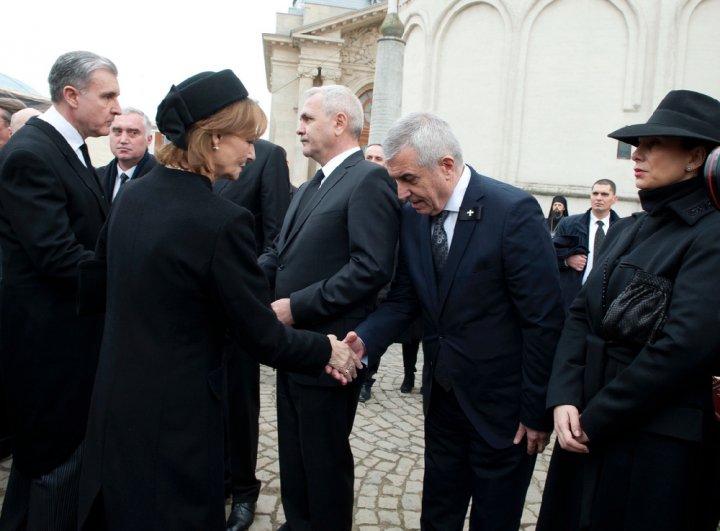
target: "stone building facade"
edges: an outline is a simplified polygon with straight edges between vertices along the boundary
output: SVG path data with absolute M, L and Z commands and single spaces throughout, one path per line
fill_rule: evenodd
M 720 41 L 714 31 L 720 16 L 720 0 L 399 0 L 399 15 L 405 27 L 401 113 L 428 109 L 448 120 L 460 139 L 467 162 L 480 172 L 517 185 L 535 194 L 545 209 L 552 195 L 568 196 L 571 214 L 586 210 L 589 188 L 596 179 L 611 178 L 617 183 L 621 202 L 616 209 L 623 215 L 638 209 L 628 148 L 606 137 L 610 131 L 630 123 L 644 122 L 662 97 L 672 88 L 696 89 L 720 99 Z M 315 83 L 343 83 L 362 96 L 372 90 L 375 42 L 387 5 L 357 2 L 296 0 L 288 14 L 278 14 L 277 34 L 264 35 L 268 86 L 272 94 L 270 138 L 288 149 L 292 181 L 297 184 L 313 173 L 294 135 L 302 92 Z

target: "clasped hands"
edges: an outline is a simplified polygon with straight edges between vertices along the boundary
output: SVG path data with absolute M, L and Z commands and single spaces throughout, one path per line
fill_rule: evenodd
M 334 335 L 328 335 L 333 347 L 333 353 L 330 361 L 326 367 L 326 373 L 339 381 L 344 385 L 357 377 L 357 370 L 363 367 L 361 360 L 365 352 L 364 344 L 354 331 L 350 331 L 341 343 Z M 339 364 L 335 364 L 333 361 L 336 355 L 336 346 L 338 351 Z M 348 355 L 350 361 L 346 361 Z

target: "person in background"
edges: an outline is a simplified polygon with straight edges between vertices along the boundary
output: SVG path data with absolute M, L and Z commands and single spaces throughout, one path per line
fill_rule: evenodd
M 10 126 L 11 118 L 13 114 L 25 108 L 25 104 L 20 99 L 5 97 L 0 97 L 0 150 L 6 144 L 12 134 L 12 130 Z
M 345 86 L 327 85 L 306 90 L 297 130 L 304 154 L 322 166 L 313 179 L 302 186 L 292 200 L 279 235 L 273 244 L 258 260 L 275 292 L 273 308 L 281 322 L 302 329 L 321 331 L 342 337 L 375 308 L 378 292 L 391 280 L 398 237 L 400 204 L 385 168 L 365 160 L 359 145 L 363 124 L 363 109 L 358 97 Z M 354 464 L 349 439 L 355 416 L 364 371 L 356 383 L 343 387 L 324 376 L 314 378 L 280 369 L 277 374 L 278 436 L 282 502 L 287 522 L 280 529 L 311 529 L 315 531 L 351 531 L 354 494 Z
M 228 436 L 226 458 L 228 489 L 232 497 L 232 505 L 227 524 L 227 531 L 242 531 L 248 529 L 253 521 L 261 484 L 255 475 L 258 448 L 260 401 L 260 378 L 258 361 L 239 347 L 229 334 L 226 338 L 224 358 L 226 373 L 226 431 Z M 290 201 L 289 188 L 289 173 L 285 149 L 266 140 L 258 139 L 255 143 L 255 160 L 246 163 L 239 179 L 234 181 L 226 179 L 215 181 L 213 188 L 217 194 L 250 211 L 254 218 L 255 251 L 259 256 L 265 248 L 269 247 L 279 231 Z
M 228 329 L 242 348 L 267 364 L 316 376 L 319 372 L 338 379 L 341 385 L 353 380 L 360 362 L 335 338 L 283 326 L 273 314 L 266 280 L 256 261 L 252 214 L 213 193 L 211 184 L 218 179 L 237 179 L 247 161 L 255 159 L 253 144 L 266 128 L 266 117 L 232 70 L 216 72 L 201 72 L 172 87 L 159 106 L 156 120 L 159 130 L 172 142 L 158 149 L 158 166 L 144 178 L 127 182 L 115 201 L 93 260 L 82 265 L 80 279 L 88 294 L 81 309 L 101 308 L 103 295 L 107 293 L 105 326 L 87 433 L 86 452 L 82 468 L 79 529 L 89 531 L 226 530 L 223 485 L 223 383 L 222 354 L 225 335 Z
M 423 484 L 421 527 L 427 531 L 461 531 L 471 499 L 470 530 L 517 531 L 536 456 L 547 444 L 551 424 L 545 409 L 546 387 L 563 318 L 555 259 L 539 203 L 525 191 L 478 174 L 464 163 L 460 144 L 447 123 L 431 113 L 413 113 L 398 120 L 389 130 L 384 145 L 389 173 L 396 180 L 399 199 L 404 200 L 398 267 L 387 299 L 345 339 L 359 355 L 367 355 L 370 366 L 391 341 L 421 314 L 423 321 L 423 392 L 425 419 L 425 473 Z
M 579 214 L 566 217 L 561 220 L 553 237 L 553 244 L 555 248 L 560 275 L 561 289 L 564 306 L 567 311 L 571 303 L 586 280 L 593 267 L 595 257 L 599 255 L 607 230 L 620 218 L 612 208 L 617 200 L 615 183 L 608 179 L 600 179 L 593 184 L 590 198 L 591 208 L 583 214 Z
M 108 135 L 113 118 L 120 113 L 117 68 L 110 60 L 90 52 L 80 51 L 61 54 L 50 69 L 49 84 L 52 105 L 43 115 L 32 119 L 11 138 L 0 153 L 0 237 L 4 266 L 0 304 L 0 366 L 2 370 L 13 445 L 13 462 L 0 520 L 0 529 L 29 529 L 76 530 L 78 485 L 89 406 L 103 325 L 101 316 L 79 316 L 76 312 L 78 263 L 93 256 L 96 241 L 106 218 L 108 206 L 88 154 L 85 138 Z
M 11 125 L 12 121 L 12 116 L 24 110 L 24 103 L 17 99 L 2 97 L 0 99 L 0 151 L 13 133 Z M 2 391 L 2 384 L 0 381 L 0 460 L 10 456 L 12 452 L 9 431 L 9 422 L 7 416 L 4 395 Z M 2 253 L 0 249 L 0 280 L 2 277 L 2 263 L 1 265 Z
M 562 196 L 555 196 L 552 200 L 550 210 L 548 214 L 547 221 L 548 229 L 552 238 L 554 236 L 558 225 L 563 218 L 569 215 L 566 198 Z
M 96 169 L 104 187 L 107 199 L 112 202 L 119 191 L 121 186 L 131 179 L 137 179 L 143 176 L 157 165 L 155 157 L 147 150 L 153 139 L 152 126 L 149 118 L 141 110 L 131 107 L 126 107 L 119 116 L 115 117 L 110 131 L 109 140 L 110 149 L 115 158 L 107 165 Z
M 403 360 L 404 376 L 400 389 L 401 393 L 410 393 L 414 385 L 417 357 L 420 345 L 422 330 L 422 322 L 418 318 L 395 342 L 401 343 Z M 368 368 L 368 373 L 361 390 L 359 397 L 359 402 L 365 402 L 372 398 L 372 387 L 375 381 L 374 375 L 379 371 L 380 358 L 379 356 L 375 365 Z M 381 144 L 369 144 L 365 150 L 365 159 L 386 167 L 384 151 Z M 378 302 L 384 299 L 389 289 L 389 284 L 379 293 Z
M 12 116 L 10 122 L 10 128 L 12 133 L 15 133 L 26 124 L 29 119 L 35 116 L 42 114 L 37 108 L 28 107 L 15 112 Z
M 702 93 L 675 89 L 666 95 L 646 123 L 622 127 L 607 136 L 635 146 L 632 156 L 634 178 L 643 211 L 618 221 L 609 233 L 589 277 L 570 308 L 556 355 L 546 403 L 553 412 L 557 442 L 551 459 L 537 526 L 537 531 L 622 530 L 647 531 L 716 531 L 718 522 L 720 462 L 720 425 L 715 418 L 711 395 L 712 376 L 720 367 L 720 333 L 717 316 L 720 288 L 716 275 L 720 267 L 720 214 L 707 195 L 701 175 L 708 153 L 720 144 L 720 102 Z
M 369 144 L 365 149 L 364 155 L 366 160 L 376 163 L 385 167 L 385 158 L 382 145 L 380 144 Z

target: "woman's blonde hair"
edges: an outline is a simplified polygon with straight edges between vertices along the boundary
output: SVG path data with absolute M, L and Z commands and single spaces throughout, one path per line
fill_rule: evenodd
M 181 168 L 194 173 L 211 176 L 214 172 L 210 159 L 213 145 L 212 140 L 213 135 L 232 134 L 253 141 L 260 137 L 265 131 L 267 126 L 267 117 L 256 101 L 246 98 L 229 105 L 207 118 L 200 120 L 192 125 L 186 134 L 188 149 L 184 150 L 171 143 L 166 144 L 159 148 L 156 154 L 157 160 L 163 165 Z

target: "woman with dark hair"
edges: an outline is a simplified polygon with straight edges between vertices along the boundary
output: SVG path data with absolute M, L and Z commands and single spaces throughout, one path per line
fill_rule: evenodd
M 710 379 L 720 364 L 720 330 L 718 324 L 720 253 L 720 213 L 710 201 L 701 176 L 709 150 L 720 144 L 720 101 L 696 92 L 679 90 L 668 93 L 646 124 L 626 126 L 608 136 L 636 146 L 632 156 L 635 180 L 643 210 L 612 225 L 592 273 L 570 308 L 557 351 L 548 393 L 548 404 L 553 410 L 557 442 L 550 464 L 537 531 L 589 530 L 594 531 L 683 531 L 716 530 L 719 503 L 717 486 L 720 454 L 720 424 L 714 419 Z
M 548 215 L 547 220 L 548 229 L 552 238 L 554 235 L 561 220 L 569 215 L 566 198 L 562 196 L 554 196 L 551 205 Z
M 224 530 L 222 374 L 221 361 L 225 332 L 229 329 L 240 346 L 265 364 L 315 375 L 324 370 L 345 383 L 355 377 L 356 361 L 342 343 L 323 335 L 284 327 L 274 316 L 267 281 L 256 262 L 252 213 L 212 193 L 212 182 L 222 178 L 237 179 L 245 163 L 254 158 L 253 143 L 265 129 L 266 117 L 231 70 L 200 73 L 171 88 L 158 109 L 156 121 L 161 132 L 172 141 L 157 152 L 158 165 L 141 180 L 126 182 L 117 196 L 98 246 L 96 261 L 84 266 L 81 282 L 92 280 L 92 272 L 107 273 L 107 303 L 105 327 L 90 414 L 81 482 L 80 528 L 90 531 Z

